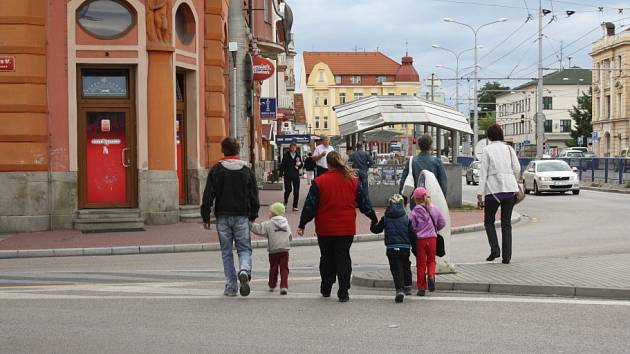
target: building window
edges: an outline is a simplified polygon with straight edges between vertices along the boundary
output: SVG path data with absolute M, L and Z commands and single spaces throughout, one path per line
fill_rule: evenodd
M 128 32 L 135 24 L 135 13 L 125 2 L 116 0 L 94 0 L 86 2 L 77 9 L 77 20 L 80 26 L 88 33 L 96 38 L 107 39 L 119 38 Z
M 544 132 L 547 133 L 551 133 L 552 131 L 552 125 L 553 121 L 551 120 L 545 120 L 544 123 Z
M 324 82 L 324 70 L 322 69 L 321 68 L 318 72 L 318 82 Z
M 383 84 L 387 79 L 387 77 L 383 75 L 378 75 L 380 76 L 377 76 L 376 80 L 377 84 Z
M 354 98 L 355 100 L 359 99 L 363 97 L 363 93 L 354 93 Z
M 560 124 L 561 132 L 571 132 L 571 121 L 570 119 L 566 120 L 564 119 L 560 121 Z
M 376 96 L 379 94 L 376 92 L 371 92 L 371 96 Z
M 320 98 L 319 94 L 316 94 L 314 97 L 314 104 L 315 106 L 319 106 L 320 104 Z
M 323 106 L 328 106 L 328 104 L 327 97 L 324 97 L 323 100 Z
M 605 98 L 605 105 L 606 119 L 610 119 L 611 117 L 611 99 L 610 95 L 606 95 Z
M 179 40 L 185 45 L 189 45 L 192 41 L 194 37 L 195 33 L 195 28 L 194 17 L 192 12 L 190 8 L 187 4 L 181 4 L 178 8 L 176 12 L 175 21 L 175 31 Z
M 339 104 L 344 104 L 346 101 L 346 94 L 342 92 L 343 93 L 339 93 Z
M 351 84 L 355 84 L 356 85 L 361 84 L 361 76 L 354 75 L 352 76 L 351 77 Z
M 407 96 L 407 93 L 406 92 L 402 92 L 401 95 L 402 96 Z
M 336 85 L 341 85 L 342 83 L 342 77 L 339 75 L 335 75 L 335 81 Z
M 323 129 L 329 129 L 328 124 L 328 118 L 329 117 L 325 116 L 323 118 Z
M 393 96 L 396 94 L 392 92 L 391 92 L 387 94 L 389 95 L 387 96 Z
M 320 129 L 320 121 L 319 116 L 315 116 L 315 129 Z
M 543 97 L 543 109 L 545 110 L 549 110 L 553 109 L 552 106 L 552 97 Z
M 269 0 L 263 0 L 263 12 L 264 20 L 267 22 L 271 22 L 271 14 Z

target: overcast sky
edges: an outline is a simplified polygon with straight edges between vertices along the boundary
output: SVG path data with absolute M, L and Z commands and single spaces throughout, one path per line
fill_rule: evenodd
M 454 72 L 436 67 L 438 63 L 455 68 L 455 55 L 430 47 L 434 43 L 457 52 L 474 47 L 473 31 L 463 26 L 442 21 L 444 17 L 449 17 L 474 27 L 505 17 L 508 21 L 487 26 L 479 31 L 478 44 L 485 47 L 479 50 L 480 77 L 536 77 L 538 52 L 536 42 L 538 27 L 537 15 L 538 1 L 534 0 L 287 0 L 294 13 L 293 31 L 298 55 L 295 67 L 301 68 L 301 51 L 328 51 L 379 50 L 398 61 L 404 55 L 407 41 L 410 55 L 414 57 L 414 65 L 423 80 L 430 76 L 433 71 L 438 77 L 453 78 Z M 568 56 L 572 57 L 571 64 L 586 68 L 591 68 L 589 53 L 592 42 L 604 35 L 600 25 L 603 21 L 616 21 L 617 32 L 630 27 L 630 3 L 626 1 L 596 0 L 543 0 L 543 9 L 554 10 L 543 19 L 544 31 L 543 50 L 544 66 L 558 68 L 561 42 L 563 46 L 564 67 L 568 66 Z M 474 64 L 472 51 L 461 55 L 460 68 L 470 67 Z M 444 81 L 444 90 L 448 97 L 454 97 L 454 81 Z M 460 87 L 460 97 L 464 97 L 472 86 L 464 81 Z M 513 87 L 524 81 L 497 80 Z M 460 70 L 460 76 L 472 70 Z M 568 18 L 566 11 L 576 11 Z M 526 22 L 529 13 L 534 19 Z M 554 15 L 554 21 L 548 24 Z

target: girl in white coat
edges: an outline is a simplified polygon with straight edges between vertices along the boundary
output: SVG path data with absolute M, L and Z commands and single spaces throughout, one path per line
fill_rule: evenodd
M 503 142 L 503 131 L 499 125 L 494 124 L 487 128 L 487 137 L 490 142 L 482 151 L 479 175 L 479 190 L 477 197 L 479 205 L 485 208 L 484 217 L 484 225 L 490 247 L 490 254 L 486 260 L 491 261 L 501 256 L 501 250 L 499 246 L 495 226 L 495 215 L 500 205 L 501 208 L 501 220 L 502 242 L 502 263 L 509 264 L 512 254 L 512 237 L 511 216 L 515 202 L 516 194 L 519 190 L 516 178 L 520 173 L 521 166 L 513 148 Z

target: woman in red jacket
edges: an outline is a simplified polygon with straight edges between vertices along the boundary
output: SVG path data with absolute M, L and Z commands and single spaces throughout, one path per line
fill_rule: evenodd
M 304 232 L 305 225 L 314 218 L 318 243 L 320 250 L 320 268 L 321 284 L 320 291 L 323 297 L 330 297 L 332 287 L 337 277 L 339 281 L 339 288 L 337 293 L 340 303 L 349 301 L 348 291 L 350 287 L 351 271 L 351 259 L 349 251 L 356 231 L 356 207 L 373 222 L 379 222 L 367 195 L 362 189 L 358 181 L 355 171 L 348 167 L 337 152 L 329 152 L 326 157 L 329 170 L 315 179 L 311 186 L 303 208 L 297 233 L 302 236 Z

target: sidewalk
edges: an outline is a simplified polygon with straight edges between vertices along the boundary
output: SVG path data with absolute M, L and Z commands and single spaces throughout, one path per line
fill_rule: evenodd
M 456 274 L 436 275 L 436 290 L 481 292 L 526 295 L 550 295 L 630 300 L 630 254 L 617 254 L 615 255 L 574 257 L 570 258 L 550 258 L 523 260 L 513 259 L 509 265 L 505 265 L 500 262 L 456 265 Z M 352 284 L 358 286 L 384 288 L 394 288 L 389 268 L 373 272 L 353 274 Z
M 582 182 L 580 186 L 581 189 L 585 190 L 605 192 L 624 194 L 630 194 L 630 188 L 625 187 L 625 184 L 613 183 L 607 183 L 609 184 L 601 183 L 595 183 L 594 187 L 592 182 Z
M 179 252 L 218 250 L 218 237 L 215 226 L 209 231 L 203 229 L 200 223 L 181 223 L 171 225 L 145 225 L 145 231 L 128 232 L 95 233 L 85 234 L 75 230 L 61 230 L 14 234 L 0 240 L 0 258 L 100 255 Z M 451 211 L 452 234 L 483 230 L 483 212 L 479 210 Z M 261 207 L 258 222 L 268 219 L 268 206 L 274 202 L 283 202 L 283 191 L 260 190 Z M 369 220 L 357 211 L 357 242 L 378 240 L 382 239 L 382 235 L 372 235 L 369 229 Z M 294 238 L 292 245 L 313 245 L 317 243 L 314 237 L 314 221 L 307 225 L 304 238 Z M 293 212 L 290 207 L 286 215 L 293 230 L 296 230 L 299 223 L 300 212 Z M 252 235 L 253 247 L 266 247 L 266 239 Z M 308 189 L 304 179 L 301 186 L 299 206 L 303 205 Z M 377 216 L 382 216 L 383 208 L 376 208 Z M 519 215 L 512 219 L 514 223 L 519 220 Z

